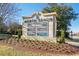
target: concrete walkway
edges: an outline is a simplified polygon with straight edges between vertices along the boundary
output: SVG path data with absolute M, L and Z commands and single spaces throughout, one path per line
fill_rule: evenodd
M 72 39 L 74 40 L 69 41 L 71 40 L 69 40 L 65 42 L 71 45 L 79 47 L 79 37 L 73 36 Z

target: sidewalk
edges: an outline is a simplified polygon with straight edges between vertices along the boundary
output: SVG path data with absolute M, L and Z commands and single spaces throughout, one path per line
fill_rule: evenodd
M 69 41 L 71 40 L 68 40 L 65 42 L 71 45 L 79 47 L 79 37 L 73 36 L 73 40 Z
M 65 42 L 71 45 L 79 47 L 79 43 L 77 42 L 69 41 L 67 41 Z

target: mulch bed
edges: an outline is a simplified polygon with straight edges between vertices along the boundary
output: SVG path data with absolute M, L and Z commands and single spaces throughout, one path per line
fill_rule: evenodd
M 45 41 L 41 41 L 27 40 L 29 39 L 25 40 L 21 40 L 18 42 L 15 38 L 11 38 L 8 40 L 0 40 L 0 44 L 4 45 L 8 45 L 13 47 L 18 50 L 27 51 L 32 51 L 36 53 L 40 52 L 41 53 L 49 53 L 53 55 L 58 55 L 56 54 L 63 55 L 78 55 L 79 53 L 79 48 L 77 47 L 75 47 L 71 45 L 64 43 L 66 44 L 58 44 Z

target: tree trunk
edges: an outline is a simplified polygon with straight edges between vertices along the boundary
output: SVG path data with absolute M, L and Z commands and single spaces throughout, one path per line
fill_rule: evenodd
M 64 36 L 65 38 L 65 33 L 64 29 L 61 29 L 61 34 L 60 43 L 65 43 L 65 39 Z

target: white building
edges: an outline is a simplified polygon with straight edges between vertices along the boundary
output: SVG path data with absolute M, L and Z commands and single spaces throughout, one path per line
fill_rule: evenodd
M 56 20 L 56 12 L 49 13 L 35 12 L 37 13 L 33 13 L 32 16 L 23 16 L 23 25 L 22 23 L 23 27 L 22 30 L 23 32 L 22 37 L 27 39 L 28 38 L 32 39 L 45 40 L 49 40 L 47 41 L 51 40 L 55 40 L 53 39 L 56 38 L 56 25 L 57 27 Z

